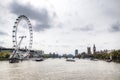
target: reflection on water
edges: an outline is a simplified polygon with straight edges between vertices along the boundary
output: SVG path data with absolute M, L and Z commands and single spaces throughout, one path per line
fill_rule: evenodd
M 76 62 L 66 62 L 65 59 L 48 59 L 42 62 L 29 61 L 25 61 L 20 63 L 10 64 L 6 61 L 1 61 L 0 64 L 0 80 L 120 80 L 120 64 L 114 63 L 109 63 L 102 61 L 93 61 L 80 59 L 76 59 Z

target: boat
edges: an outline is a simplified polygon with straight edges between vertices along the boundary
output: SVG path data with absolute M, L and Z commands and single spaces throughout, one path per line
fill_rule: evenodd
M 112 60 L 112 55 L 110 53 L 110 57 L 107 61 L 106 59 L 106 62 L 111 62 Z
M 93 61 L 98 61 L 98 59 L 93 59 Z
M 75 60 L 73 59 L 66 59 L 66 61 L 75 62 Z
M 105 61 L 107 62 L 111 62 L 113 60 L 110 59 L 108 60 Z
M 39 62 L 40 61 L 44 61 L 44 59 L 42 58 L 36 58 L 35 61 Z
M 91 58 L 90 60 L 94 61 L 98 61 L 98 59 Z
M 11 58 L 10 60 L 9 58 L 9 63 L 18 63 L 19 61 L 19 59 L 17 58 Z

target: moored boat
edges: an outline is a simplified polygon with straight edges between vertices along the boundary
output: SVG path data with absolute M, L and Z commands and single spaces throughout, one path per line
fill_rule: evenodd
M 73 59 L 66 59 L 66 61 L 75 62 L 75 60 Z
M 9 58 L 9 63 L 18 63 L 19 61 L 19 59 L 15 58 L 11 58 L 10 60 Z
M 110 59 L 108 60 L 105 61 L 107 62 L 111 62 L 113 60 Z
M 44 61 L 44 59 L 42 58 L 37 58 L 34 60 L 38 62 L 39 61 Z

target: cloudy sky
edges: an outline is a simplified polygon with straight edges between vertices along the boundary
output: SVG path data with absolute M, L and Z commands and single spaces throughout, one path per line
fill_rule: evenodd
M 45 53 L 52 52 L 56 52 L 61 54 L 66 53 L 74 53 L 74 50 L 77 49 L 81 52 L 85 51 L 86 53 L 86 47 L 90 46 L 91 47 L 95 44 L 97 48 L 97 50 L 110 49 L 108 50 L 115 49 L 120 49 L 120 0 L 0 0 L 0 46 L 7 47 L 11 47 L 13 46 L 12 41 L 12 32 L 14 23 L 16 19 L 19 15 L 26 15 L 30 20 L 33 27 L 34 38 L 33 39 L 33 49 L 41 49 L 45 51 Z M 22 21 L 21 21 L 18 27 L 19 32 L 18 32 L 20 35 L 29 33 L 28 28 L 25 28 L 29 26 L 27 24 L 24 20 Z M 24 44 L 25 40 L 23 40 Z

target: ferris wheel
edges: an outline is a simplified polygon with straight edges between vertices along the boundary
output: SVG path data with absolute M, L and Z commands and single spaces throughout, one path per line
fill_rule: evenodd
M 33 37 L 33 33 L 32 26 L 29 19 L 24 15 L 20 15 L 16 20 L 13 27 L 13 37 L 12 35 L 13 41 L 13 47 L 14 49 L 19 47 L 20 45 L 17 41 L 17 36 L 19 36 L 21 38 L 25 38 L 27 36 L 22 35 L 24 36 L 21 36 L 17 35 L 18 27 L 19 22 L 24 19 L 27 23 L 29 28 L 29 36 L 30 34 L 29 38 L 29 42 L 28 49 L 29 51 L 32 47 Z
M 24 38 L 28 38 L 30 40 L 26 42 L 28 43 L 27 47 L 26 52 L 29 53 L 31 48 L 32 48 L 33 38 L 33 32 L 31 23 L 29 19 L 27 19 L 29 18 L 24 15 L 20 15 L 16 20 L 14 24 L 12 33 L 14 34 L 12 35 L 13 41 L 13 50 L 14 48 L 13 52 L 10 57 L 11 59 L 16 57 L 16 54 L 18 58 L 20 53 L 20 48 L 22 41 Z M 27 23 L 29 31 L 29 36 L 23 35 L 22 36 L 18 34 L 18 26 L 21 21 L 21 20 L 25 20 Z M 19 42 L 18 39 L 18 38 L 20 38 Z

